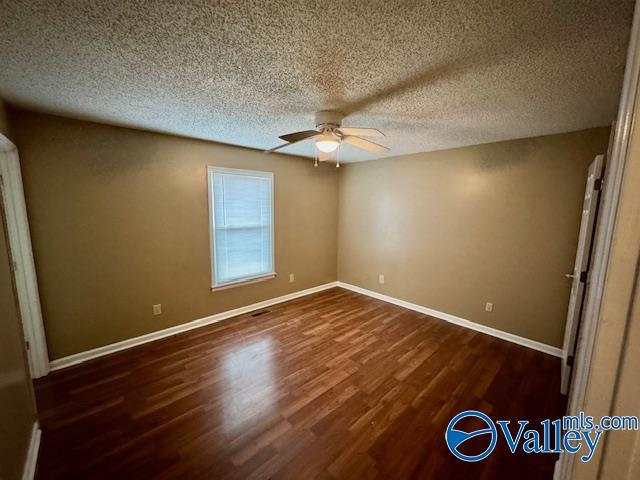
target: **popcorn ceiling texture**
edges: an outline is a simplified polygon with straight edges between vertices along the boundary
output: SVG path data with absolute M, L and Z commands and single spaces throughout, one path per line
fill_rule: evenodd
M 15 105 L 75 117 L 263 149 L 280 144 L 277 135 L 312 128 L 314 111 L 336 108 L 348 114 L 344 126 L 376 127 L 388 135 L 382 142 L 391 148 L 390 156 L 569 131 L 610 124 L 616 113 L 633 10 L 633 0 L 429 1 L 280 1 L 276 0 L 167 2 L 147 1 L 0 0 L 0 95 Z M 346 145 L 341 153 L 344 160 L 365 160 L 376 157 Z M 312 144 L 284 149 L 290 153 L 312 155 Z

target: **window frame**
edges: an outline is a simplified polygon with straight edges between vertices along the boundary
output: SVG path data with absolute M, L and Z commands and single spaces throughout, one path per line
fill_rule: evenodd
M 211 290 L 215 291 L 258 282 L 274 278 L 277 275 L 275 265 L 275 200 L 274 177 L 274 172 L 231 168 L 208 165 L 207 170 L 209 216 L 210 257 L 211 279 Z M 221 283 L 216 283 L 216 268 L 217 262 L 215 244 L 215 223 L 214 192 L 213 181 L 215 173 L 224 174 L 242 175 L 252 177 L 261 177 L 269 179 L 271 188 L 271 217 L 270 221 L 271 239 L 271 251 L 272 271 Z

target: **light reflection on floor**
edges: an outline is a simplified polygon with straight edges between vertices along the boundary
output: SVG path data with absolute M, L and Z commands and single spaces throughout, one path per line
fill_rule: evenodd
M 276 393 L 277 388 L 274 369 L 274 360 L 275 348 L 270 337 L 261 339 L 240 345 L 224 355 L 222 359 L 223 381 L 225 399 L 222 403 L 224 429 L 227 434 L 234 434 L 256 421 L 269 415 L 275 411 Z

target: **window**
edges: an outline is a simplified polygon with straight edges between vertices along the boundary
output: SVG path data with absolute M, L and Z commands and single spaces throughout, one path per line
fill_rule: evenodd
M 209 189 L 211 226 L 213 287 L 216 288 L 275 276 L 274 267 L 273 238 L 273 174 L 269 172 L 254 171 L 209 167 Z

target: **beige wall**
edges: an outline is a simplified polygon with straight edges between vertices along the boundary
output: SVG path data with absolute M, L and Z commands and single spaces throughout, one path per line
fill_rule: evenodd
M 2 225 L 0 225 L 0 479 L 9 480 L 21 478 L 35 415 L 32 387 L 25 355 L 21 323 L 18 311 L 10 266 L 8 245 L 4 220 L 4 211 L 2 211 Z
M 54 359 L 194 320 L 202 317 L 336 280 L 337 172 L 330 164 L 315 168 L 310 160 L 281 155 L 268 155 L 252 150 L 27 112 L 10 111 L 11 127 L 21 156 L 22 171 L 49 352 Z M 275 173 L 275 254 L 277 279 L 211 293 L 210 255 L 206 169 L 208 165 L 271 171 Z M 152 316 L 152 304 L 162 303 L 163 315 Z M 296 282 L 289 284 L 288 273 L 295 273 Z
M 628 318 L 628 329 L 626 333 L 620 358 L 620 365 L 617 374 L 616 390 L 611 407 L 611 415 L 634 415 L 640 418 L 640 381 L 638 381 L 638 368 L 640 364 L 640 284 L 636 279 L 635 291 Z M 604 443 L 601 474 L 602 480 L 635 480 L 640 478 L 640 431 L 617 431 L 608 433 Z M 640 232 L 640 226 L 636 224 L 637 231 Z
M 609 128 L 602 128 L 572 133 L 489 144 L 347 165 L 341 170 L 339 184 L 339 229 L 338 279 L 343 281 L 553 346 L 561 347 L 570 285 L 563 275 L 573 269 L 587 169 L 595 154 L 606 152 Z M 486 302 L 494 303 L 494 313 L 484 312 Z M 378 274 L 385 274 L 386 284 L 378 285 Z
M 10 112 L 12 132 L 19 147 L 48 344 L 54 359 L 179 324 L 230 309 L 335 280 L 341 280 L 547 344 L 561 346 L 570 283 L 563 276 L 572 269 L 587 167 L 595 154 L 605 151 L 609 128 L 470 147 L 348 165 L 338 172 L 328 164 L 314 170 L 310 161 L 279 155 L 268 156 L 252 150 L 15 110 Z M 210 293 L 209 240 L 206 165 L 269 170 L 276 174 L 276 280 Z M 162 303 L 163 315 L 153 317 L 151 304 Z M 494 313 L 484 312 L 484 302 L 494 302 Z M 386 274 L 386 285 L 377 285 L 378 273 Z M 288 283 L 288 273 L 296 273 L 296 283 Z

